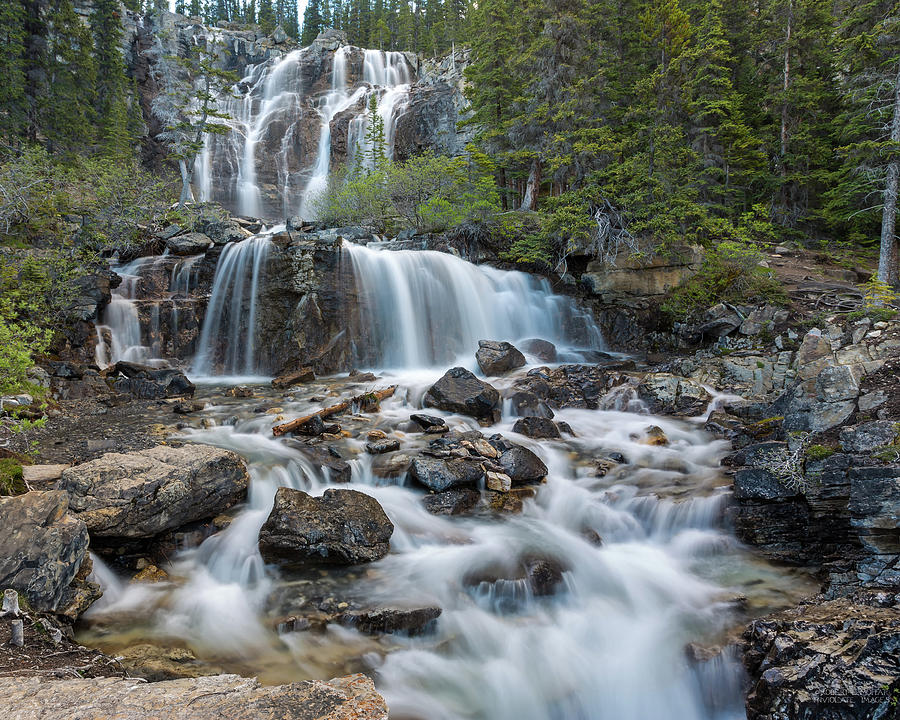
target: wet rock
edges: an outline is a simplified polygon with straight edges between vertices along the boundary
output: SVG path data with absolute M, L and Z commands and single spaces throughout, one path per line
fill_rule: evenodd
M 669 445 L 669 440 L 664 431 L 658 426 L 654 425 L 645 428 L 643 436 L 640 443 L 653 446 L 665 446 Z
M 203 410 L 205 404 L 201 402 L 179 402 L 172 406 L 173 413 L 178 414 L 189 414 Z
M 667 414 L 693 416 L 701 414 L 711 402 L 711 394 L 696 382 L 667 373 L 652 373 L 645 376 L 637 386 L 638 397 L 646 403 L 650 412 L 654 414 Z
M 519 433 L 535 439 L 551 439 L 560 438 L 561 434 L 556 424 L 551 419 L 531 416 L 518 419 L 513 427 L 513 432 Z
M 446 424 L 443 418 L 425 414 L 415 413 L 410 416 L 410 420 L 417 424 L 421 429 L 428 430 L 431 428 L 439 426 L 443 426 Z
M 478 504 L 481 498 L 481 494 L 477 489 L 463 487 L 425 496 L 422 501 L 427 511 L 435 515 L 456 515 L 468 512 Z
M 486 487 L 492 491 L 505 493 L 510 491 L 512 484 L 510 476 L 502 473 L 491 471 L 486 471 Z
M 526 563 L 526 576 L 529 585 L 534 595 L 539 597 L 554 595 L 563 581 L 563 572 L 561 566 L 554 561 L 546 559 L 528 559 Z
M 427 391 L 423 400 L 424 406 L 467 415 L 485 421 L 496 422 L 499 418 L 499 408 L 500 396 L 498 391 L 490 385 L 480 380 L 468 370 L 456 366 L 450 370 Z
M 532 417 L 553 418 L 554 414 L 552 410 L 545 402 L 534 393 L 520 390 L 509 394 L 508 399 L 510 403 L 513 414 L 519 417 Z
M 400 453 L 396 453 L 389 455 L 377 456 L 373 462 L 372 469 L 373 474 L 377 477 L 384 478 L 396 478 L 405 475 L 409 467 L 410 459 L 408 455 Z
M 855 426 L 842 428 L 840 432 L 840 440 L 842 449 L 846 452 L 857 453 L 871 452 L 885 446 L 896 444 L 900 431 L 897 422 L 882 420 L 860 424 Z
M 500 451 L 483 438 L 476 438 L 472 443 L 473 450 L 483 457 L 491 459 L 497 459 L 500 455 Z
M 213 245 L 212 239 L 208 236 L 202 233 L 196 232 L 191 232 L 166 239 L 165 242 L 166 247 L 172 254 L 181 256 L 196 255 L 204 253 Z
M 191 522 L 213 517 L 244 499 L 249 481 L 249 475 L 242 459 L 234 452 L 209 446 L 192 444 L 177 448 L 163 445 L 131 453 L 109 453 L 89 462 L 64 470 L 58 485 L 70 494 L 70 509 L 85 523 L 93 538 L 149 538 Z
M 895 718 L 892 706 L 900 673 L 900 621 L 895 594 L 859 592 L 847 598 L 808 604 L 753 621 L 744 632 L 745 650 L 744 661 L 750 681 L 746 704 L 748 720 L 803 719 L 856 720 L 860 718 Z
M 521 352 L 511 344 L 507 342 L 480 340 L 476 358 L 478 364 L 483 373 L 490 376 L 502 375 L 514 369 L 525 365 L 526 361 Z
M 249 398 L 254 396 L 254 392 L 252 388 L 245 386 L 234 386 L 227 389 L 224 394 L 229 397 L 238 398 Z
M 508 493 L 500 493 L 491 491 L 485 492 L 487 504 L 493 511 L 504 514 L 517 514 L 523 511 L 524 501 L 534 497 L 535 493 L 534 488 L 526 486 L 527 487 L 513 487 Z
M 533 394 L 551 408 L 558 409 L 571 407 L 597 409 L 600 398 L 614 383 L 625 381 L 617 374 L 611 374 L 600 366 L 578 364 L 574 365 L 562 365 L 555 368 L 540 367 L 529 370 L 525 377 L 515 381 L 513 392 L 525 392 Z M 526 411 L 519 415 L 552 416 L 541 412 Z
M 400 441 L 397 439 L 385 439 L 375 442 L 370 442 L 366 444 L 366 451 L 371 454 L 376 455 L 382 454 L 399 450 L 400 446 Z
M 336 620 L 344 625 L 354 628 L 360 632 L 368 634 L 388 634 L 400 632 L 413 636 L 425 633 L 434 625 L 434 621 L 441 615 L 441 608 L 432 606 L 415 608 L 400 608 L 390 607 L 346 612 L 339 615 Z
M 277 491 L 273 508 L 260 532 L 259 545 L 263 557 L 268 560 L 283 560 L 298 564 L 308 563 L 342 565 L 350 565 L 375 561 L 387 555 L 394 527 L 379 503 L 372 497 L 354 490 L 328 490 L 320 497 L 313 497 L 302 491 L 283 487 Z
M 388 720 L 387 704 L 375 690 L 371 679 L 363 675 L 354 675 L 325 682 L 309 681 L 266 687 L 255 680 L 233 675 L 217 675 L 206 677 L 142 683 L 116 677 L 57 680 L 19 677 L 0 679 L 0 691 L 20 717 L 47 720 L 101 720 L 114 717 L 123 720 L 154 720 L 177 717 L 181 720 L 207 720 L 212 717 L 239 720 Z
M 89 539 L 86 524 L 68 511 L 68 498 L 65 492 L 57 491 L 38 492 L 34 491 L 17 496 L 0 498 L 0 587 L 15 589 L 25 597 L 33 609 L 43 611 L 55 611 L 66 604 L 65 596 L 86 557 Z
M 315 380 L 315 374 L 311 368 L 305 367 L 292 372 L 287 373 L 275 378 L 272 382 L 272 386 L 277 389 L 285 389 L 300 384 L 311 382 Z
M 539 482 L 547 475 L 548 470 L 546 466 L 535 453 L 522 446 L 514 446 L 502 453 L 497 461 L 504 471 L 511 479 L 514 484 L 521 484 Z
M 330 448 L 326 448 L 319 445 L 311 445 L 295 440 L 288 440 L 287 444 L 301 452 L 314 464 L 321 468 L 330 482 L 341 483 L 350 483 L 352 473 L 350 465 L 340 457 L 339 452 L 337 456 Z M 328 431 L 328 425 L 323 425 L 323 432 Z
M 195 387 L 180 370 L 169 368 L 155 368 L 125 361 L 120 361 L 104 372 L 108 382 L 115 391 L 125 394 L 129 394 L 140 399 L 158 399 L 182 396 L 193 396 Z
M 122 664 L 132 676 L 142 678 L 150 682 L 157 682 L 182 678 L 191 678 L 216 673 L 197 659 L 196 655 L 188 649 L 176 647 L 172 648 L 149 644 L 132 645 L 116 653 Z
M 850 524 L 857 534 L 860 541 L 869 553 L 879 557 L 874 558 L 876 562 L 883 561 L 887 568 L 894 567 L 900 558 L 900 522 L 898 522 L 898 508 L 900 508 L 900 466 L 882 467 L 850 468 L 850 496 L 848 506 L 850 514 Z M 892 573 L 887 572 L 884 579 L 890 584 Z M 894 584 L 900 584 L 900 576 L 895 576 Z
M 557 362 L 557 350 L 554 344 L 545 340 L 536 338 L 525 340 L 520 344 L 523 351 L 537 358 L 542 362 L 553 363 Z
M 441 492 L 453 488 L 476 485 L 485 474 L 479 462 L 465 459 L 447 459 L 427 457 L 415 457 L 410 466 L 410 474 L 411 478 L 434 492 Z

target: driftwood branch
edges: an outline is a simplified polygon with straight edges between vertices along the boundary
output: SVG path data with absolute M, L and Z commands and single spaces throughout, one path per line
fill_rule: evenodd
M 297 429 L 316 417 L 323 418 L 345 411 L 355 406 L 364 412 L 376 409 L 380 401 L 392 396 L 398 387 L 394 385 L 387 388 L 366 393 L 351 398 L 329 407 L 324 408 L 310 414 L 273 427 L 273 435 L 279 436 Z

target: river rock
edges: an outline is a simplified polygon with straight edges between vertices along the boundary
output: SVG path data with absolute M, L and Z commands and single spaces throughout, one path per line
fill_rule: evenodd
M 351 481 L 352 470 L 349 464 L 341 458 L 337 450 L 319 445 L 310 445 L 295 439 L 290 439 L 285 443 L 298 450 L 324 472 L 329 482 L 340 483 L 347 483 Z M 328 431 L 330 427 L 323 423 L 319 434 Z M 304 425 L 314 424 L 314 420 Z
M 654 414 L 668 414 L 690 416 L 695 416 L 704 412 L 711 400 L 711 394 L 696 382 L 667 373 L 650 373 L 645 376 L 637 386 L 638 397 L 646 403 L 650 412 Z
M 402 632 L 411 635 L 418 635 L 427 631 L 441 614 L 442 610 L 438 607 L 430 606 L 429 607 L 409 608 L 387 607 L 368 610 L 349 611 L 341 614 L 337 617 L 337 621 L 342 624 L 354 628 L 360 632 L 368 634 L 377 634 Z
M 329 489 L 320 497 L 314 497 L 302 491 L 283 487 L 278 489 L 272 511 L 262 527 L 259 540 L 260 550 L 266 560 L 286 560 L 301 564 L 307 562 L 320 564 L 349 565 L 375 561 L 387 555 L 394 527 L 379 503 L 372 497 L 354 490 Z
M 425 406 L 466 415 L 482 420 L 496 422 L 499 418 L 499 410 L 500 394 L 494 387 L 478 379 L 474 374 L 462 367 L 456 367 L 451 369 L 426 392 L 423 401 Z
M 376 455 L 382 454 L 399 450 L 400 446 L 400 441 L 395 438 L 389 438 L 373 442 L 366 443 L 366 451 L 371 454 Z
M 548 341 L 541 339 L 534 338 L 525 340 L 520 344 L 523 351 L 546 363 L 555 363 L 557 360 L 557 350 L 554 344 Z
M 433 427 L 437 427 L 446 425 L 445 420 L 441 417 L 419 413 L 410 414 L 410 420 L 417 424 L 421 428 L 424 430 L 428 430 Z
M 40 718 L 44 720 L 106 720 L 159 720 L 165 718 L 184 720 L 208 720 L 213 717 L 237 720 L 388 720 L 388 710 L 385 701 L 375 690 L 371 679 L 361 674 L 327 681 L 309 681 L 273 686 L 262 685 L 255 679 L 231 675 L 219 675 L 146 683 L 130 678 L 105 678 L 56 680 L 18 677 L 0 679 L 0 694 L 5 698 L 13 718 Z
M 480 340 L 476 358 L 479 366 L 485 375 L 493 376 L 502 375 L 514 369 L 526 365 L 526 360 L 522 353 L 509 342 L 503 342 L 484 340 Z
M 553 410 L 540 398 L 533 393 L 528 391 L 519 390 L 508 394 L 507 397 L 513 415 L 520 417 L 531 417 L 554 418 Z
M 514 484 L 523 484 L 541 481 L 547 474 L 548 470 L 546 466 L 535 453 L 522 446 L 515 445 L 502 452 L 497 462 L 511 479 Z
M 275 378 L 272 382 L 272 386 L 277 389 L 285 389 L 299 384 L 311 382 L 315 380 L 315 374 L 312 368 L 306 367 L 287 373 Z
M 55 611 L 65 604 L 67 589 L 76 577 L 87 552 L 89 539 L 86 524 L 68 512 L 68 496 L 62 491 L 33 491 L 17 496 L 0 498 L 0 588 L 12 588 L 25 596 L 34 610 Z
M 481 494 L 477 489 L 462 487 L 424 496 L 422 503 L 426 510 L 435 515 L 456 515 L 468 512 L 478 504 L 481 498 Z
M 451 488 L 476 485 L 485 474 L 480 463 L 466 459 L 446 459 L 420 456 L 413 459 L 410 465 L 410 474 L 411 478 L 434 492 L 442 492 Z
M 512 482 L 510 476 L 506 474 L 492 471 L 486 471 L 486 486 L 488 490 L 499 492 L 509 492 L 512 486 Z
M 115 391 L 125 394 L 129 394 L 140 399 L 157 399 L 186 396 L 193 396 L 195 387 L 180 370 L 169 368 L 157 368 L 124 361 L 119 361 L 112 367 L 104 371 L 108 382 Z
M 244 499 L 250 477 L 243 461 L 235 452 L 205 445 L 191 444 L 178 448 L 162 445 L 131 453 L 109 453 L 89 462 L 69 468 L 63 472 L 58 487 L 69 492 L 71 509 L 85 523 L 94 538 L 149 538 L 192 522 L 213 517 Z
M 165 242 L 166 248 L 174 255 L 186 256 L 204 253 L 213 245 L 213 240 L 208 236 L 202 233 L 196 232 L 191 232 L 169 238 Z
M 529 416 L 517 420 L 513 427 L 514 432 L 536 439 L 552 439 L 561 438 L 560 432 L 557 426 L 551 419 L 541 417 Z

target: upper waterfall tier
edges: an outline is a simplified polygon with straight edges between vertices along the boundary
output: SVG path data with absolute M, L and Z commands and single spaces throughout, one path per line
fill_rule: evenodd
M 219 99 L 220 108 L 230 116 L 228 134 L 210 134 L 197 164 L 196 189 L 203 200 L 215 200 L 242 214 L 278 220 L 298 213 L 308 220 L 315 217 L 314 197 L 327 187 L 328 175 L 336 166 L 362 158 L 365 148 L 367 107 L 372 93 L 377 97 L 378 113 L 384 121 L 388 157 L 404 158 L 426 146 L 453 153 L 460 150 L 462 140 L 439 128 L 454 127 L 459 117 L 459 88 L 431 77 L 420 78 L 415 57 L 405 53 L 366 49 L 346 45 L 331 47 L 318 42 L 247 68 L 245 77 Z

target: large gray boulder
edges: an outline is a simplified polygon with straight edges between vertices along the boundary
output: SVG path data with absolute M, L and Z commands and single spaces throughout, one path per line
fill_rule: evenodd
M 0 693 L 5 699 L 14 719 L 37 718 L 44 720 L 105 720 L 109 718 L 120 720 L 158 720 L 162 719 L 197 720 L 224 718 L 237 720 L 388 720 L 388 710 L 385 701 L 375 690 L 372 679 L 359 674 L 327 681 L 307 681 L 274 686 L 264 686 L 255 679 L 231 675 L 220 675 L 146 683 L 130 678 L 115 677 L 61 680 L 16 677 L 0 679 Z
M 193 396 L 195 387 L 181 371 L 173 368 L 160 368 L 124 361 L 120 361 L 104 371 L 108 381 L 114 390 L 124 394 L 128 394 L 141 399 L 158 399 L 174 397 Z
M 499 419 L 500 394 L 494 387 L 478 379 L 474 374 L 462 367 L 456 367 L 447 371 L 425 394 L 423 404 L 427 407 L 433 407 L 447 411 L 467 415 L 481 420 L 495 422 Z
M 431 490 L 439 493 L 454 488 L 473 486 L 484 477 L 484 471 L 479 462 L 467 459 L 446 459 L 421 456 L 413 459 L 409 472 L 412 479 Z
M 314 497 L 302 491 L 282 487 L 277 491 L 273 508 L 260 533 L 259 544 L 261 553 L 267 561 L 286 560 L 301 564 L 305 563 L 349 565 L 375 561 L 389 553 L 389 543 L 394 527 L 375 498 L 354 490 L 329 489 L 320 497 Z
M 18 496 L 0 498 L 0 588 L 12 588 L 25 596 L 33 609 L 43 611 L 55 611 L 64 604 L 67 589 L 75 578 L 87 553 L 89 539 L 86 524 L 68 512 L 68 496 L 62 491 L 33 492 Z
M 235 452 L 204 445 L 187 445 L 178 448 L 161 445 L 150 449 L 129 453 L 109 453 L 89 462 L 65 470 L 57 486 L 70 494 L 70 507 L 87 526 L 92 536 L 98 538 L 149 538 L 192 522 L 213 517 L 244 499 L 250 477 L 243 461 Z
M 501 453 L 497 461 L 515 485 L 541 481 L 547 475 L 548 469 L 536 454 L 523 446 L 515 445 Z
M 213 241 L 208 235 L 197 232 L 190 232 L 170 238 L 165 241 L 166 248 L 172 253 L 176 255 L 183 256 L 195 255 L 204 253 L 213 245 Z
M 476 353 L 476 359 L 480 368 L 485 375 L 494 376 L 502 375 L 516 368 L 524 366 L 526 362 L 524 355 L 509 342 L 499 341 L 479 340 L 479 348 Z
M 709 392 L 698 383 L 667 373 L 650 373 L 645 376 L 637 386 L 637 392 L 640 399 L 647 403 L 650 412 L 656 414 L 667 414 L 689 416 L 695 416 L 701 414 L 708 406 L 712 398 Z

